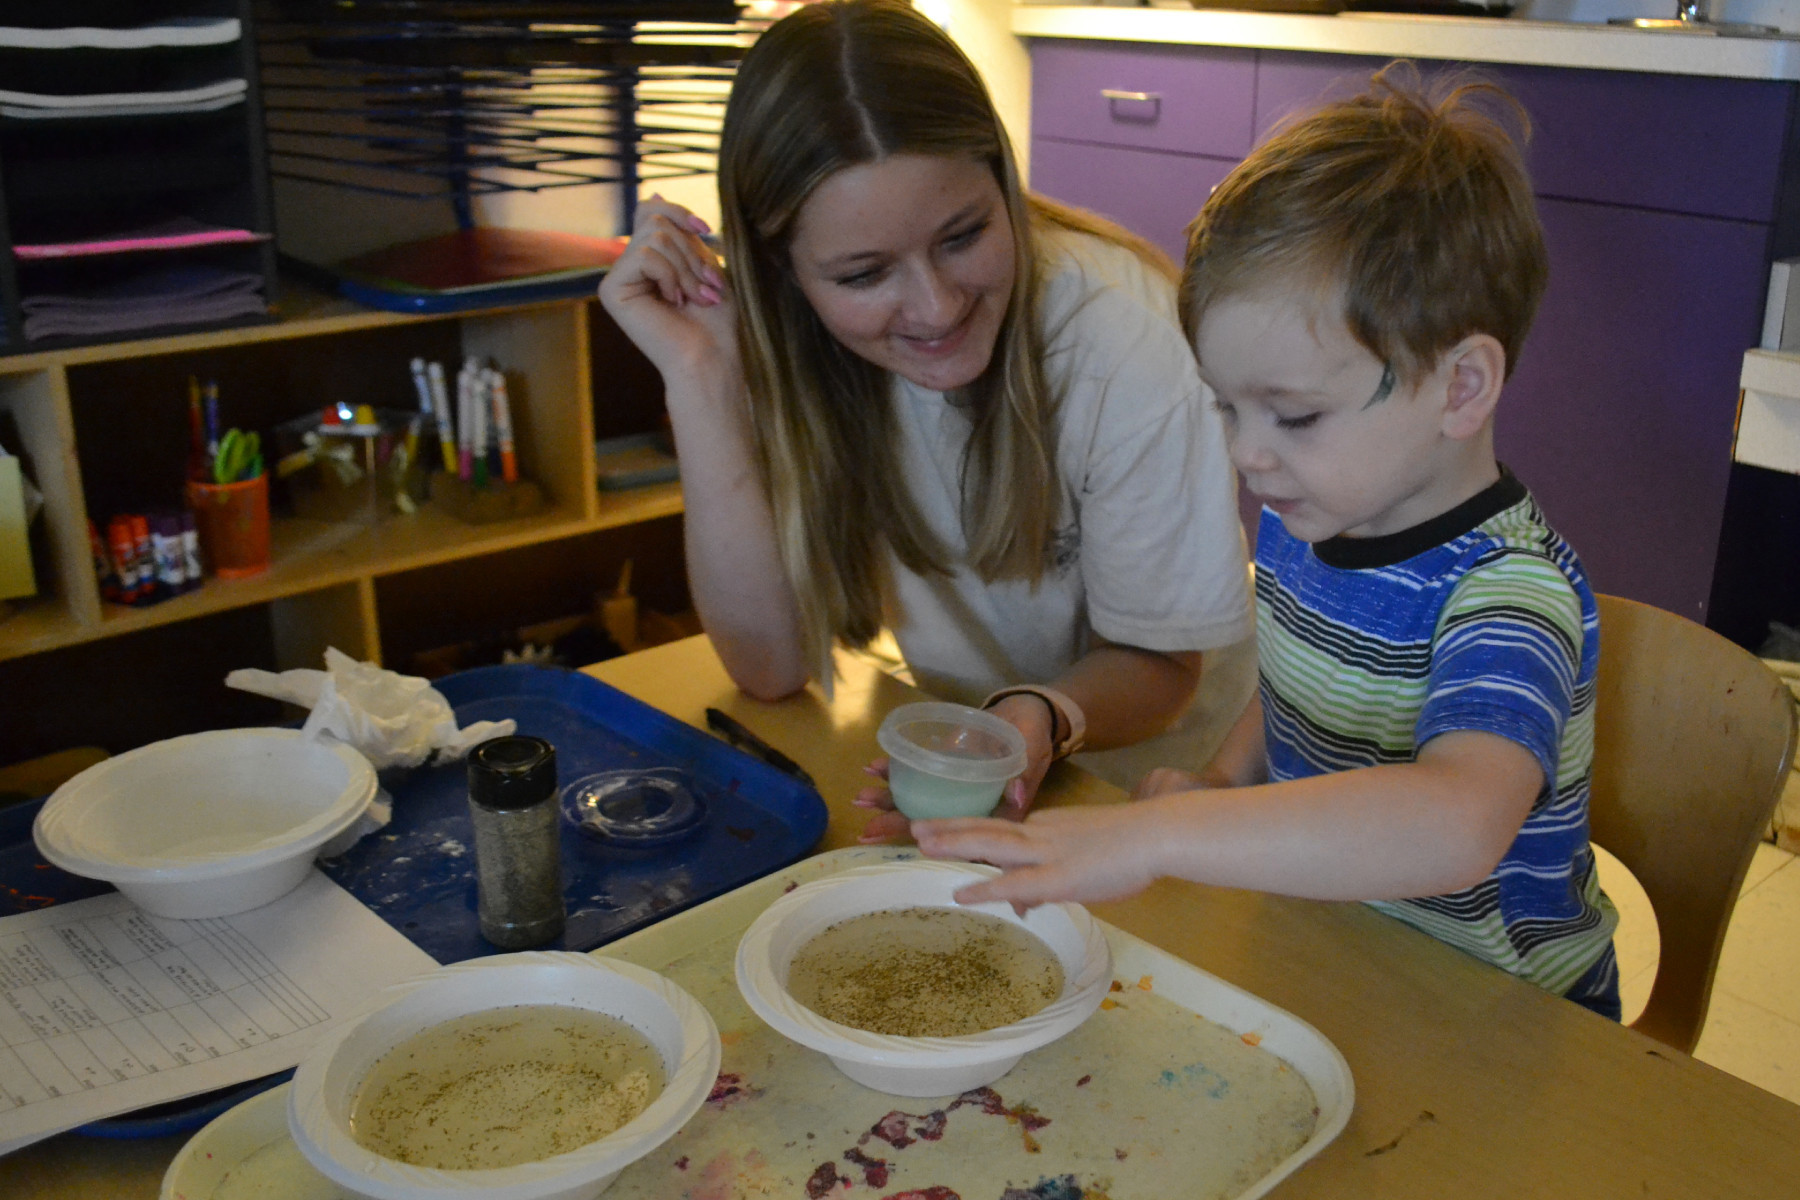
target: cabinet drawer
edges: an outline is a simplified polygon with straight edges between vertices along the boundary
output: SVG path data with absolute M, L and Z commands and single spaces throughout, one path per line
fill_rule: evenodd
M 1172 154 L 1033 137 L 1031 183 L 1033 191 L 1098 213 L 1153 241 L 1180 263 L 1185 255 L 1185 229 L 1212 190 L 1235 165 L 1235 160 Z
M 1033 44 L 1033 133 L 1042 136 L 1122 146 L 1239 158 L 1251 147 L 1256 52 L 1248 50 L 1129 44 L 1087 44 L 1066 40 L 1047 40 Z
M 1485 65 L 1476 68 L 1479 75 L 1504 85 L 1525 106 L 1534 128 L 1526 156 L 1538 195 L 1762 222 L 1773 221 L 1794 84 L 1780 82 L 1538 67 Z M 1355 91 L 1386 61 L 1374 57 L 1265 51 L 1258 64 L 1254 126 L 1258 139 L 1286 115 Z M 1421 63 L 1430 74 L 1458 69 L 1459 63 Z

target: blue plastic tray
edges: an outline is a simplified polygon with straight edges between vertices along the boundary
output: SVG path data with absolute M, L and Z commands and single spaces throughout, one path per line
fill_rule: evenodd
M 562 833 L 567 925 L 563 937 L 549 947 L 585 951 L 798 860 L 822 837 L 828 819 L 824 803 L 814 788 L 587 675 L 560 669 L 515 664 L 463 672 L 435 682 L 456 710 L 459 724 L 513 717 L 521 733 L 543 737 L 556 746 L 561 783 L 606 770 L 642 767 L 681 767 L 707 810 L 706 820 L 692 835 L 657 849 L 616 849 L 564 824 Z M 460 764 L 412 771 L 388 786 L 394 798 L 394 820 L 338 858 L 320 863 L 326 873 L 442 964 L 498 952 L 480 936 L 476 916 L 473 840 L 466 799 L 466 768 Z M 42 799 L 0 809 L 0 915 L 19 913 L 110 892 L 111 884 L 65 873 L 39 857 L 30 831 Z M 153 1137 L 195 1129 L 228 1107 L 292 1074 L 285 1071 L 261 1080 L 83 1126 L 79 1133 L 112 1138 Z
M 691 835 L 655 849 L 613 848 L 564 822 L 562 840 L 567 925 L 563 937 L 546 948 L 585 951 L 796 861 L 811 849 L 826 829 L 827 811 L 816 789 L 587 675 L 562 669 L 514 665 L 471 670 L 438 680 L 435 685 L 453 705 L 460 726 L 481 720 L 516 719 L 519 733 L 546 738 L 557 750 L 559 782 L 566 784 L 599 771 L 659 767 L 681 768 L 706 809 L 706 820 Z M 327 874 L 442 964 L 496 952 L 480 935 L 477 922 L 473 833 L 467 809 L 466 767 L 459 764 L 416 770 L 389 789 L 394 798 L 394 821 L 338 858 L 320 863 Z

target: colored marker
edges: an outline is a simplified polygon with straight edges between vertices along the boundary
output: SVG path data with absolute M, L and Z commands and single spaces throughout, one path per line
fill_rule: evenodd
M 217 461 L 221 432 L 218 387 L 215 381 L 210 381 L 205 385 L 204 396 L 204 410 L 206 463 L 210 464 Z
M 457 379 L 457 439 L 458 459 L 457 474 L 465 483 L 473 478 L 473 448 L 474 420 L 470 393 L 471 389 L 469 373 L 466 365 L 459 373 Z
M 469 380 L 469 397 L 471 416 L 470 450 L 472 462 L 471 481 L 476 488 L 485 487 L 488 479 L 489 411 L 488 389 L 485 370 L 477 360 L 470 358 L 464 366 Z
M 455 473 L 458 469 L 455 423 L 449 405 L 443 367 L 441 363 L 432 360 L 426 368 L 432 402 L 432 410 L 436 418 L 444 467 L 447 472 Z
M 423 415 L 429 418 L 433 415 L 433 410 L 431 390 L 426 371 L 425 362 L 422 358 L 416 357 L 410 361 L 410 369 L 420 410 Z
M 189 375 L 189 388 L 190 451 L 188 463 L 188 477 L 194 480 L 205 480 L 207 462 L 205 420 L 203 414 L 201 388 L 197 376 Z
M 503 481 L 508 484 L 516 483 L 518 478 L 510 405 L 504 374 L 491 366 L 486 372 L 495 433 L 499 446 Z

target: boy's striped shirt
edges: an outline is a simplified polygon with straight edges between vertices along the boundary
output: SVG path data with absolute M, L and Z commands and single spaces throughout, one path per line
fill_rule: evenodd
M 1618 918 L 1597 880 L 1587 834 L 1599 620 L 1592 592 L 1573 550 L 1549 526 L 1523 486 L 1506 473 L 1500 482 L 1454 510 L 1412 529 L 1382 538 L 1328 540 L 1313 547 L 1290 536 L 1274 513 L 1263 511 L 1258 542 L 1256 590 L 1261 688 L 1271 782 L 1416 758 L 1418 748 L 1437 734 L 1460 730 L 1485 731 L 1517 742 L 1539 759 L 1547 781 L 1519 835 L 1489 879 L 1458 894 L 1374 903 L 1374 907 L 1561 996 L 1606 953 Z

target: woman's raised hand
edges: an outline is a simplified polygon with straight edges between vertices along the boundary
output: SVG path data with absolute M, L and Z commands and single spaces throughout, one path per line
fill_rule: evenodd
M 736 361 L 734 304 L 718 258 L 702 237 L 711 231 L 703 220 L 685 208 L 657 196 L 639 203 L 629 246 L 607 273 L 598 294 L 608 313 L 666 378 L 709 365 Z

